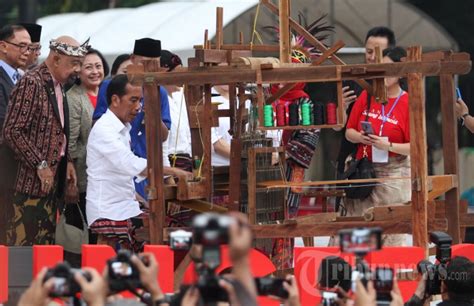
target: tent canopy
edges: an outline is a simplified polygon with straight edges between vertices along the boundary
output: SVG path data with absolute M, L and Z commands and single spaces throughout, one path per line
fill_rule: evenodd
M 180 55 L 184 59 L 194 54 L 193 45 L 203 44 L 204 30 L 208 29 L 210 38 L 214 37 L 216 24 L 215 17 L 217 6 L 224 7 L 224 43 L 237 43 L 241 30 L 247 43 L 250 39 L 257 10 L 258 0 L 215 0 L 189 1 L 173 1 L 153 3 L 136 8 L 122 8 L 102 10 L 89 13 L 71 13 L 41 17 L 37 22 L 42 25 L 43 57 L 47 55 L 48 47 L 46 42 L 61 35 L 69 35 L 83 42 L 90 37 L 90 42 L 93 47 L 99 50 L 110 60 L 119 54 L 132 52 L 135 39 L 149 37 L 161 40 L 163 49 L 168 49 Z M 404 46 L 419 44 L 426 50 L 445 49 L 457 49 L 457 45 L 453 38 L 433 20 L 403 0 L 292 0 L 292 18 L 297 19 L 299 11 L 310 23 L 325 13 L 327 22 L 335 26 L 335 32 L 328 40 L 329 44 L 341 39 L 347 44 L 341 53 L 363 52 L 365 34 L 370 27 L 381 25 L 387 25 L 395 31 L 399 45 Z M 259 10 L 256 29 L 262 35 L 264 43 L 272 43 L 272 37 L 262 32 L 262 27 L 272 25 L 277 26 L 277 18 L 262 5 Z

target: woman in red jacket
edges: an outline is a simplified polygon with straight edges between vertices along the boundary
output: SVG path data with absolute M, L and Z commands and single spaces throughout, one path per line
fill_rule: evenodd
M 409 157 L 410 149 L 409 105 L 408 93 L 400 87 L 400 78 L 396 77 L 385 78 L 388 102 L 377 101 L 372 97 L 368 108 L 367 92 L 363 91 L 355 103 L 349 118 L 345 135 L 348 140 L 359 145 L 355 158 L 360 159 L 366 155 L 373 163 L 377 178 L 386 177 L 410 177 L 410 162 Z M 367 198 L 362 200 L 356 199 L 345 199 L 345 206 L 348 216 L 362 216 L 365 210 L 371 207 L 406 203 L 411 200 L 411 190 L 410 179 L 404 180 L 394 180 L 378 184 Z M 383 50 L 383 63 L 400 62 L 402 57 L 406 56 L 405 49 L 398 47 Z M 390 235 L 384 239 L 384 245 L 404 245 L 405 235 Z M 368 133 L 362 126 L 372 125 L 372 130 Z M 362 122 L 368 120 L 368 124 Z

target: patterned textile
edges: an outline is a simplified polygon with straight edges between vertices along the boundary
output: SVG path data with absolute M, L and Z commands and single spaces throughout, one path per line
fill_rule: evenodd
M 193 163 L 192 159 L 190 155 L 186 153 L 177 153 L 176 155 L 172 154 L 169 154 L 168 157 L 171 167 L 175 167 L 181 169 L 185 171 L 192 172 L 193 170 Z
M 320 132 L 319 130 L 296 130 L 286 145 L 286 153 L 290 159 L 305 169 L 309 168 L 315 150 L 319 140 Z
M 92 223 L 89 227 L 92 233 L 98 234 L 98 244 L 105 244 L 109 245 L 115 249 L 127 249 L 137 253 L 142 251 L 145 241 L 137 241 L 135 233 L 136 229 L 144 226 L 142 220 L 146 214 L 143 214 L 135 218 L 119 221 L 104 219 L 99 219 Z
M 286 178 L 288 182 L 292 182 L 296 183 L 304 181 L 304 169 L 292 162 L 288 162 L 286 169 Z M 289 211 L 290 217 L 296 215 L 298 210 L 299 205 L 301 196 L 299 192 L 294 192 L 293 188 L 287 188 L 287 204 Z M 303 178 L 299 174 L 299 170 L 303 170 Z
M 50 40 L 49 48 L 61 54 L 69 56 L 80 57 L 84 57 L 89 49 L 90 48 L 89 41 L 91 39 L 87 39 L 82 45 L 78 46 L 72 46 L 68 44 L 56 41 L 57 40 L 51 39 L 53 40 Z
M 7 245 L 12 246 L 31 246 L 35 244 L 44 245 L 54 244 L 54 240 L 56 221 L 56 199 L 52 191 L 48 196 L 39 198 L 20 193 L 16 193 L 13 197 L 14 217 L 9 220 L 7 227 Z
M 395 180 L 381 184 L 377 184 L 369 197 L 363 200 L 344 198 L 344 205 L 347 212 L 347 216 L 362 216 L 365 210 L 371 207 L 406 203 L 411 201 L 411 183 L 409 179 L 404 180 Z M 397 157 L 390 157 L 388 163 L 373 163 L 377 178 L 392 177 L 408 177 L 411 175 L 410 168 L 410 157 L 399 156 Z M 392 235 L 384 235 L 383 240 L 384 246 L 402 246 L 405 244 L 406 234 L 394 234 Z
M 61 161 L 61 150 L 69 130 L 69 116 L 65 116 L 64 129 L 61 123 L 58 105 L 56 99 L 52 76 L 44 63 L 23 75 L 11 95 L 10 102 L 7 112 L 3 133 L 4 141 L 14 152 L 15 158 L 19 160 L 18 170 L 16 179 L 15 190 L 20 193 L 38 197 L 48 196 L 41 191 L 41 183 L 37 175 L 36 168 L 42 160 L 46 160 L 58 183 L 58 192 L 62 195 L 66 179 L 66 163 Z M 64 95 L 64 113 L 68 113 L 68 104 Z M 66 152 L 67 159 L 71 161 L 68 153 Z

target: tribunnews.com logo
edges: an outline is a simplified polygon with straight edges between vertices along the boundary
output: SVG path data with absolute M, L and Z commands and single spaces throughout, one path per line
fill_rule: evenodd
M 308 250 L 302 250 L 295 262 L 295 266 L 298 266 L 298 282 L 302 289 L 313 296 L 320 295 L 318 289 L 318 279 L 320 273 L 328 278 L 325 280 L 334 282 L 343 280 L 350 281 L 352 277 L 351 272 L 355 267 L 354 257 L 345 255 L 341 256 L 338 254 L 317 250 L 312 249 Z M 370 271 L 375 271 L 376 268 L 391 268 L 395 273 L 395 275 L 399 281 L 410 280 L 408 281 L 416 280 L 418 275 L 417 263 L 401 263 L 392 265 L 382 264 L 369 264 Z M 444 266 L 440 266 L 437 273 L 440 280 L 456 280 L 458 281 L 467 280 L 469 276 L 467 272 L 454 272 L 448 273 Z M 340 262 L 327 265 L 323 269 L 320 265 L 321 261 L 325 258 L 331 256 L 340 256 L 346 263 L 350 264 L 351 269 L 347 269 L 347 264 Z M 428 270 L 424 278 L 433 280 L 437 274 L 432 270 Z

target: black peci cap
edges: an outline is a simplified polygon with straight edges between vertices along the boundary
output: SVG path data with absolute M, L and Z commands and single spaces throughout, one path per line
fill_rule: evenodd
M 31 38 L 32 43 L 40 42 L 42 27 L 41 25 L 33 23 L 21 23 L 17 24 L 25 28 L 29 34 Z
M 161 44 L 160 40 L 157 40 L 149 38 L 143 38 L 141 39 L 135 40 L 135 43 L 133 53 L 135 55 L 154 58 L 155 57 L 160 57 L 161 55 Z

